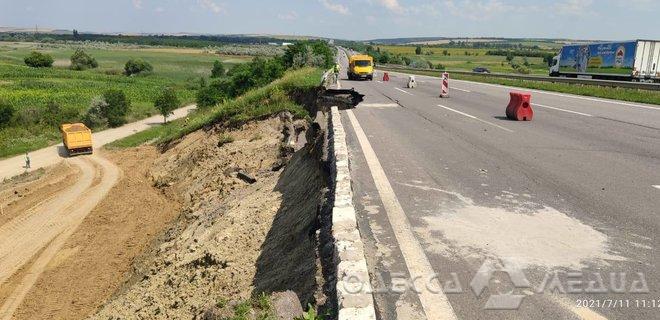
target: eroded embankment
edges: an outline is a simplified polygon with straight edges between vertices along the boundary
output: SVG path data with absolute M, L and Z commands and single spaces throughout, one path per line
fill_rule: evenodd
M 328 215 L 327 197 L 328 175 L 325 160 L 325 120 L 322 112 L 318 112 L 319 121 L 295 120 L 286 112 L 269 118 L 246 123 L 239 127 L 227 128 L 219 124 L 193 133 L 169 145 L 155 161 L 148 177 L 165 193 L 180 199 L 184 207 L 183 213 L 157 244 L 135 264 L 133 276 L 124 286 L 94 317 L 98 319 L 119 318 L 194 318 L 217 319 L 234 316 L 239 302 L 259 295 L 290 290 L 296 293 L 299 305 L 330 305 L 323 288 L 329 273 L 324 272 L 319 252 L 321 239 L 320 232 L 324 215 Z M 312 116 L 325 107 L 316 100 L 317 93 L 300 93 L 294 98 L 309 106 Z M 257 317 L 272 310 L 262 310 L 249 312 L 249 317 Z M 301 311 L 300 306 L 292 306 L 289 311 Z

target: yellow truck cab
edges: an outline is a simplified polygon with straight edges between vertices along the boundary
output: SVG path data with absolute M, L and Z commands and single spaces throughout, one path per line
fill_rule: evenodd
M 71 156 L 83 154 L 92 154 L 93 150 L 92 145 L 92 131 L 82 123 L 74 123 L 72 124 L 62 124 L 60 128 L 62 135 L 62 139 L 64 146 L 67 150 L 68 155 Z
M 349 58 L 349 62 L 348 75 L 349 80 L 354 80 L 363 79 L 373 80 L 374 66 L 373 57 L 366 55 L 354 55 Z

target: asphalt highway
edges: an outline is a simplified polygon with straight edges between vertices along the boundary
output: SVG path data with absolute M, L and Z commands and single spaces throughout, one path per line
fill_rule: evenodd
M 660 277 L 658 273 L 660 214 L 660 106 L 648 105 L 462 81 L 450 80 L 450 97 L 440 98 L 440 78 L 416 76 L 417 88 L 407 88 L 408 74 L 390 73 L 390 81 L 382 82 L 382 72 L 377 71 L 374 81 L 348 81 L 343 73 L 340 84 L 343 89 L 354 89 L 365 96 L 364 101 L 351 110 L 342 110 L 342 122 L 347 130 L 354 198 L 361 235 L 365 244 L 378 318 L 387 319 L 660 319 Z M 535 115 L 533 121 L 519 122 L 506 119 L 505 112 L 511 91 L 530 92 Z M 347 55 L 340 51 L 342 70 L 347 68 Z M 523 300 L 519 306 L 512 302 L 513 295 Z M 442 285 L 443 291 L 431 289 L 433 283 Z M 438 281 L 419 280 L 419 276 L 433 278 Z M 435 308 L 448 300 L 448 308 Z

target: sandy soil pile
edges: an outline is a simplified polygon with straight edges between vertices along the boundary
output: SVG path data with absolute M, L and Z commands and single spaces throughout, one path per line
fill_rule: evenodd
M 316 253 L 317 214 L 324 195 L 325 179 L 318 160 L 319 144 L 311 143 L 293 154 L 306 140 L 304 122 L 292 122 L 289 116 L 285 115 L 244 125 L 240 128 L 226 131 L 220 128 L 208 131 L 201 130 L 189 135 L 171 147 L 156 160 L 150 175 L 153 183 L 170 196 L 179 197 L 184 205 L 184 212 L 164 237 L 161 244 L 145 255 L 141 262 L 135 265 L 136 270 L 133 277 L 118 294 L 93 317 L 97 319 L 122 318 L 174 318 L 187 319 L 199 317 L 220 301 L 239 301 L 264 292 L 293 290 L 303 302 L 311 301 L 322 284 Z M 308 133 L 306 137 L 317 137 Z

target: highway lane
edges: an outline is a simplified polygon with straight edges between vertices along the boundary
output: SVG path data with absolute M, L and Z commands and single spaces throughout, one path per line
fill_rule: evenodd
M 533 122 L 512 122 L 503 117 L 508 98 L 509 88 L 453 80 L 450 99 L 438 99 L 439 80 L 418 76 L 419 88 L 405 89 L 406 78 L 393 73 L 391 82 L 364 82 L 342 81 L 342 88 L 354 88 L 365 96 L 364 102 L 353 111 L 345 111 L 343 122 L 347 129 L 355 194 L 354 201 L 358 210 L 360 230 L 367 246 L 367 258 L 374 287 L 381 288 L 401 277 L 409 277 L 405 250 L 398 241 L 397 233 L 410 227 L 440 280 L 461 283 L 460 293 L 445 293 L 458 319 L 491 319 L 660 318 L 659 309 L 639 307 L 647 299 L 660 298 L 660 280 L 657 274 L 660 192 L 654 185 L 660 184 L 660 111 L 657 107 L 538 92 L 533 92 L 536 114 Z M 470 283 L 483 261 L 517 260 L 530 283 L 531 288 L 517 288 L 513 292 L 526 296 L 519 310 L 484 310 L 489 294 L 512 290 L 511 281 L 500 272 L 479 298 L 471 289 Z M 418 294 L 408 291 L 376 293 L 376 305 L 381 319 L 439 317 L 428 314 Z M 383 192 L 374 183 L 374 161 L 365 156 L 365 148 L 372 149 L 407 218 L 407 222 L 392 222 L 383 200 Z M 629 275 L 627 293 L 615 293 L 609 281 L 610 273 Z M 580 292 L 568 289 L 570 271 L 582 271 Z M 641 272 L 650 293 L 640 294 L 629 291 Z M 586 283 L 599 277 L 605 278 L 604 293 L 598 293 Z M 598 303 L 610 299 L 629 303 L 626 307 L 596 307 Z M 554 294 L 542 288 L 554 274 L 559 279 Z M 591 308 L 577 308 L 579 299 L 590 299 Z M 359 139 L 360 130 L 367 139 Z

